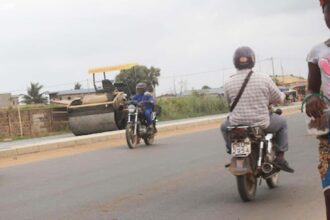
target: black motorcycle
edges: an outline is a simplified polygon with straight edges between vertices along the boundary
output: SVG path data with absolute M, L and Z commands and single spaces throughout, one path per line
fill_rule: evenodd
M 250 201 L 255 198 L 258 180 L 260 184 L 263 178 L 265 180 L 269 188 L 274 188 L 278 185 L 279 179 L 279 174 L 280 170 L 273 164 L 276 158 L 274 143 L 274 134 L 266 134 L 262 128 L 255 126 L 256 127 L 248 126 L 232 126 L 228 127 L 231 141 L 231 152 L 232 158 L 231 163 L 227 166 L 232 174 L 236 177 L 238 190 L 241 198 L 244 201 Z M 281 114 L 281 110 L 277 109 L 275 113 Z
M 135 101 L 129 101 L 127 104 L 128 117 L 126 129 L 126 140 L 129 148 L 132 149 L 136 148 L 138 144 L 139 144 L 141 139 L 143 139 L 145 144 L 148 145 L 152 145 L 154 142 L 155 135 L 157 131 L 156 127 L 157 115 L 155 111 L 153 111 L 152 116 L 153 121 L 152 128 L 148 128 L 146 118 L 145 120 L 144 111 L 144 107 Z

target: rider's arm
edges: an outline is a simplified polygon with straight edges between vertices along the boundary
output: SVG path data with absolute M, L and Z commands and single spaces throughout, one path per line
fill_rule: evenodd
M 284 93 L 280 91 L 280 90 L 276 85 L 273 80 L 269 77 L 268 82 L 268 86 L 270 98 L 270 104 L 280 104 L 284 102 L 285 97 L 286 97 Z
M 143 103 L 148 104 L 146 103 L 150 104 L 154 104 L 154 100 L 153 96 L 149 95 L 148 96 L 144 96 L 144 97 L 141 103 Z
M 131 100 L 138 101 L 137 95 L 134 95 L 132 98 L 133 99 Z
M 150 103 L 154 104 L 154 97 L 152 96 L 150 96 L 148 100 Z

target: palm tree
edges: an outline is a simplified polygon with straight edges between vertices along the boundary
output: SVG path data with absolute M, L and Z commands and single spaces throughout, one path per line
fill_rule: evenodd
M 43 96 L 43 93 L 40 92 L 43 87 L 42 85 L 39 85 L 39 83 L 32 83 L 31 81 L 30 87 L 27 88 L 27 95 L 24 95 L 23 98 L 23 102 L 27 104 L 31 104 L 46 103 L 47 100 L 48 99 Z

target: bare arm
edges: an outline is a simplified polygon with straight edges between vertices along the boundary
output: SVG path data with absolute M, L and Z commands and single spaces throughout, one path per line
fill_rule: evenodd
M 308 92 L 311 93 L 320 93 L 321 85 L 322 82 L 321 77 L 321 72 L 319 68 L 316 64 L 310 63 L 308 63 Z M 306 104 L 306 112 L 308 116 L 313 116 L 314 118 L 318 118 L 322 116 L 323 112 L 323 111 L 326 107 L 326 105 L 323 100 L 320 97 L 314 96 L 310 98 L 309 99 Z
M 321 73 L 319 68 L 316 64 L 310 63 L 308 63 L 308 91 L 312 93 L 320 93 L 321 83 Z

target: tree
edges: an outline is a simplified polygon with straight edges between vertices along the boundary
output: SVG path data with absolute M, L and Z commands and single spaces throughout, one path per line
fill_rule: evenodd
M 80 90 L 82 86 L 78 81 L 74 86 L 74 90 Z
M 159 85 L 158 77 L 160 76 L 160 69 L 152 66 L 149 68 L 145 67 L 147 66 L 138 65 L 126 70 L 121 70 L 119 74 L 116 77 L 115 81 L 118 82 L 122 82 L 126 84 L 132 94 L 135 94 L 135 88 L 136 84 L 140 82 L 144 82 L 146 83 L 148 87 L 148 91 L 152 92 L 155 87 Z
M 202 88 L 202 90 L 207 90 L 212 88 L 206 85 L 205 84 Z
M 23 98 L 23 102 L 27 104 L 32 104 L 45 103 L 47 102 L 47 98 L 46 97 L 45 98 L 43 93 L 41 93 L 41 89 L 44 87 L 41 85 L 38 84 L 40 83 L 32 83 L 31 81 L 30 87 L 27 88 L 27 95 L 24 95 Z

